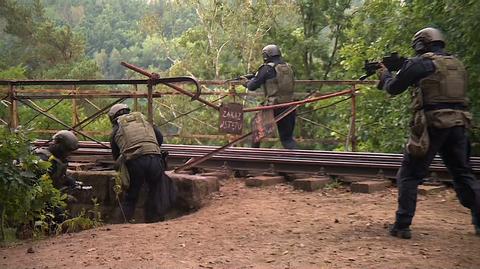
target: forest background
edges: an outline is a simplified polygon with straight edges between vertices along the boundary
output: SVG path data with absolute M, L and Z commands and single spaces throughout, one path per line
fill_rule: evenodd
M 268 44 L 277 44 L 281 49 L 285 60 L 293 65 L 297 79 L 355 80 L 362 75 L 364 60 L 378 59 L 394 51 L 406 56 L 414 56 L 409 42 L 416 31 L 429 26 L 437 27 L 445 33 L 448 51 L 458 56 L 468 68 L 471 108 L 476 120 L 480 113 L 479 87 L 480 83 L 480 43 L 479 26 L 480 1 L 470 0 L 280 0 L 276 1 L 158 0 L 0 0 L 0 79 L 114 79 L 140 77 L 119 65 L 122 60 L 158 73 L 163 77 L 190 75 L 200 80 L 227 79 L 254 72 L 262 62 L 261 49 Z M 356 131 L 359 151 L 388 152 L 401 152 L 408 130 L 410 96 L 406 93 L 393 98 L 373 87 L 362 87 L 357 103 Z M 338 98 L 305 106 L 299 112 L 315 111 L 298 120 L 295 136 L 310 139 L 301 144 L 304 149 L 344 150 L 351 112 L 350 102 L 341 102 L 324 109 L 319 108 L 338 102 Z M 186 135 L 195 133 L 218 134 L 218 116 L 215 111 L 204 109 L 197 112 L 190 118 L 184 117 L 170 124 L 163 124 L 176 115 L 199 106 L 187 99 L 164 97 L 155 112 L 155 120 L 166 134 Z M 64 102 L 54 108 L 52 113 L 66 122 L 71 122 L 71 102 Z M 106 132 L 96 136 L 106 140 L 110 125 L 106 116 L 88 126 L 89 130 Z M 27 127 L 41 129 L 58 129 L 62 127 L 40 116 Z M 167 143 L 221 144 L 227 140 L 210 141 L 198 139 L 167 138 Z M 479 130 L 473 127 L 472 138 L 475 146 L 474 153 L 478 153 Z M 91 114 L 92 106 L 81 102 L 80 112 L 83 116 Z M 20 118 L 32 118 L 33 112 L 21 106 Z M 1 103 L 0 118 L 8 116 L 8 109 Z M 323 87 L 324 92 L 342 89 L 338 87 Z M 53 100 L 40 103 L 46 107 L 55 104 Z M 299 92 L 309 92 L 310 88 L 298 88 Z M 97 106 L 108 101 L 95 100 Z M 251 98 L 252 103 L 259 103 L 257 99 Z

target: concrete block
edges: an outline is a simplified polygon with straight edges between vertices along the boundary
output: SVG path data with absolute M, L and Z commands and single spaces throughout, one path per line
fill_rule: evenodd
M 385 190 L 387 187 L 391 185 L 391 181 L 373 181 L 371 180 L 369 181 L 353 182 L 350 186 L 352 192 L 361 193 L 373 193 L 373 192 Z
M 310 174 L 306 173 L 289 173 L 284 176 L 289 180 L 293 181 L 297 179 L 304 179 L 308 178 L 321 177 L 321 176 L 311 173 Z
M 423 195 L 428 195 L 438 193 L 442 191 L 446 190 L 446 187 L 442 185 L 435 186 L 425 185 L 419 185 L 418 188 L 418 194 Z
M 92 191 L 91 196 L 96 197 L 98 202 L 103 205 L 112 205 L 116 203 L 114 194 L 113 193 L 113 187 L 114 181 L 115 171 L 70 171 L 70 170 L 66 172 L 77 180 L 83 182 L 85 186 L 92 186 Z
M 300 189 L 306 191 L 314 191 L 318 189 L 322 188 L 327 184 L 332 182 L 332 180 L 328 177 L 311 177 L 307 178 L 297 179 L 293 181 L 293 185 L 295 189 Z
M 188 210 L 201 208 L 210 194 L 214 192 L 219 191 L 219 180 L 215 177 L 208 177 L 197 175 L 178 174 L 171 171 L 166 171 L 167 175 L 174 181 L 177 187 L 178 191 L 178 206 Z
M 345 183 L 349 183 L 348 184 L 356 182 L 371 181 L 372 181 L 372 178 L 356 176 L 338 176 L 338 181 Z
M 246 186 L 253 187 L 269 186 L 285 182 L 285 180 L 283 176 L 257 176 L 253 177 L 245 178 L 245 182 Z
M 221 171 L 207 172 L 199 174 L 199 175 L 207 177 L 215 177 L 219 180 L 225 180 L 231 177 L 232 173 L 231 171 L 227 170 L 223 171 Z

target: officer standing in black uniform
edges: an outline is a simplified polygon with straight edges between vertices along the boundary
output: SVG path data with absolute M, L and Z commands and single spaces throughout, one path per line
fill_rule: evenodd
M 290 65 L 283 61 L 280 50 L 277 45 L 267 45 L 262 49 L 262 53 L 264 61 L 253 78 L 246 83 L 246 87 L 251 91 L 254 91 L 263 85 L 265 96 L 265 105 L 272 105 L 290 102 L 293 101 L 294 85 L 294 73 Z M 277 126 L 281 142 L 284 148 L 289 149 L 297 149 L 298 145 L 294 139 L 293 134 L 295 125 L 296 111 L 293 111 L 281 120 L 277 122 Z M 278 108 L 273 110 L 275 118 L 284 111 L 288 109 L 288 107 Z M 260 147 L 260 142 L 254 143 L 251 146 L 256 148 Z
M 444 52 L 445 43 L 442 33 L 436 28 L 425 28 L 415 34 L 412 41 L 412 47 L 416 52 L 416 56 L 406 61 L 396 76 L 392 75 L 385 67 L 379 70 L 380 81 L 378 87 L 393 95 L 401 94 L 410 86 L 414 86 L 412 98 L 413 116 L 411 126 L 410 137 L 406 145 L 406 151 L 403 158 L 402 165 L 397 175 L 398 194 L 398 208 L 396 212 L 396 221 L 389 231 L 391 235 L 406 239 L 411 238 L 410 226 L 415 213 L 418 186 L 427 175 L 429 167 L 435 155 L 439 153 L 445 165 L 452 176 L 456 193 L 461 204 L 470 209 L 476 234 L 480 236 L 480 183 L 473 174 L 469 163 L 468 150 L 470 146 L 467 134 L 467 129 L 470 125 L 471 115 L 468 111 L 467 86 L 467 73 L 462 63 L 454 56 Z
M 108 113 L 113 126 L 113 130 L 111 136 L 111 144 L 112 154 L 118 165 L 121 172 L 121 177 L 127 178 L 125 186 L 127 188 L 122 206 L 125 217 L 127 221 L 132 221 L 142 185 L 146 182 L 148 187 L 148 192 L 145 205 L 145 222 L 155 222 L 163 220 L 165 212 L 171 205 L 174 199 L 173 187 L 164 175 L 165 165 L 160 148 L 163 142 L 163 136 L 158 128 L 150 124 L 140 112 L 134 112 L 130 113 L 128 106 L 124 104 L 113 105 Z

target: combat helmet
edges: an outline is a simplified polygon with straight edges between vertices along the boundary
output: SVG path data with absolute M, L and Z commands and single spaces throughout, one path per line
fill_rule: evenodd
M 54 142 L 54 143 L 59 145 L 68 151 L 73 151 L 79 148 L 79 145 L 78 140 L 74 133 L 70 131 L 66 130 L 61 130 L 56 133 L 52 138 Z
M 428 27 L 421 30 L 416 33 L 415 34 L 412 39 L 412 48 L 417 52 L 424 52 L 432 42 L 436 42 L 440 43 L 444 48 L 445 44 L 445 40 L 443 35 L 441 31 L 435 28 L 429 27 Z
M 130 113 L 130 108 L 125 104 L 114 104 L 110 109 L 108 113 L 111 123 L 112 122 L 119 116 L 123 114 L 127 114 Z
M 272 58 L 273 57 L 277 56 L 281 56 L 281 54 L 280 50 L 277 45 L 272 44 L 265 46 L 262 50 L 262 54 L 263 58 L 265 61 Z

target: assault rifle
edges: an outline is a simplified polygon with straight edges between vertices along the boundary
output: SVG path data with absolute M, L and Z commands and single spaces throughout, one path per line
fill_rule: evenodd
M 400 70 L 406 60 L 406 58 L 402 56 L 400 56 L 397 52 L 393 52 L 388 56 L 383 57 L 381 62 L 375 61 L 377 62 L 369 62 L 365 59 L 364 69 L 366 72 L 366 74 L 360 77 L 359 80 L 364 80 L 368 77 L 374 74 L 375 74 L 376 70 L 381 68 L 381 64 L 382 64 L 390 71 L 396 71 Z
M 253 78 L 254 77 L 256 76 L 253 74 L 245 74 L 247 75 L 242 75 L 235 78 L 229 79 L 224 81 L 227 82 L 241 80 L 244 78 L 248 79 L 249 80 Z

